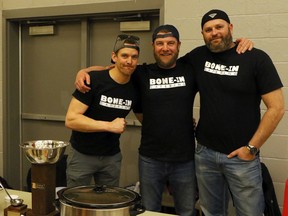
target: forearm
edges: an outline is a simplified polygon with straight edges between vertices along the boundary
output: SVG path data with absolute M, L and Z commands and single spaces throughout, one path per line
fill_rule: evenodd
M 262 118 L 258 128 L 253 136 L 250 141 L 249 144 L 254 146 L 258 148 L 259 149 L 266 141 L 272 134 L 275 129 L 282 118 L 284 114 L 285 111 L 284 108 L 278 107 L 280 108 L 269 108 L 265 113 Z
M 90 77 L 88 73 L 92 71 L 99 71 L 104 70 L 109 68 L 110 67 L 98 66 L 90 66 L 92 67 L 82 69 L 79 71 L 78 72 L 76 76 L 75 83 L 74 83 L 76 88 L 83 93 L 88 92 L 91 90 L 89 86 L 90 84 Z
M 267 110 L 264 114 L 256 131 L 250 140 L 247 144 L 249 144 L 257 148 L 258 149 L 262 148 L 261 147 L 271 135 L 275 129 L 282 118 L 285 112 L 284 98 L 283 95 L 281 88 L 280 88 L 261 96 L 263 101 L 267 108 Z M 256 155 L 251 155 L 247 148 L 244 146 L 242 146 L 229 154 L 227 158 L 231 158 L 237 155 L 239 157 L 245 160 L 249 160 L 254 158 L 255 156 Z
M 115 65 L 112 65 L 108 66 L 91 66 L 85 69 L 81 69 L 84 71 L 88 73 L 88 72 L 93 71 L 99 71 L 113 68 L 114 66 Z
M 85 72 L 95 71 L 100 70 L 105 70 L 106 67 L 104 66 L 91 66 L 89 67 L 85 69 L 84 68 Z
M 106 121 L 103 121 L 95 120 L 80 114 L 77 115 L 73 117 L 67 117 L 65 123 L 66 127 L 73 130 L 81 132 L 88 132 L 86 133 L 93 132 L 110 132 L 110 122 Z

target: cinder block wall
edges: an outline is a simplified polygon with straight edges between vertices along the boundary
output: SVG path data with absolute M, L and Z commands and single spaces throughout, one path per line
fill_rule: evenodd
M 288 5 L 286 0 L 280 0 L 276 1 L 270 0 L 236 0 L 232 1 L 190 0 L 164 0 L 163 11 L 164 23 L 171 23 L 178 27 L 181 34 L 182 45 L 180 54 L 182 55 L 189 51 L 193 48 L 203 44 L 202 38 L 200 32 L 200 21 L 203 14 L 209 10 L 215 8 L 223 9 L 230 15 L 231 21 L 234 25 L 234 38 L 245 37 L 251 39 L 254 43 L 255 47 L 262 49 L 268 53 L 274 62 L 282 79 L 285 87 L 283 88 L 286 100 L 288 101 L 288 76 L 286 71 L 288 67 L 288 22 Z M 285 182 L 288 177 L 288 116 L 287 114 L 288 106 L 286 101 L 286 113 L 284 117 L 272 136 L 261 150 L 262 160 L 268 167 L 272 176 L 280 207 L 282 207 Z M 0 0 L 0 12 L 2 16 L 2 10 L 9 10 L 27 8 L 43 8 L 57 5 L 61 6 L 65 6 L 98 3 L 113 2 L 113 0 L 46 0 L 38 1 L 16 0 Z M 3 120 L 2 108 L 3 104 L 2 99 L 2 72 L 2 67 L 0 67 L 0 120 Z M 3 141 L 0 139 L 0 175 L 3 175 Z M 198 98 L 195 103 L 195 116 L 198 117 L 199 101 Z M 0 65 L 3 66 L 2 50 L 0 48 Z M 3 134 L 3 127 L 0 123 L 0 135 Z M 137 1 L 147 1 L 143 0 L 130 0 L 132 4 Z M 129 0 L 114 0 L 117 1 L 129 2 Z M 0 34 L 0 40 L 2 43 L 2 34 Z M 2 21 L 0 27 L 2 30 Z M 263 113 L 265 107 L 263 106 Z

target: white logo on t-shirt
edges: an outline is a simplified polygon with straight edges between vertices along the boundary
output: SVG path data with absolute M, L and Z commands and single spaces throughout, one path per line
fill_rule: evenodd
M 103 95 L 101 95 L 100 102 L 99 104 L 106 107 L 120 109 L 126 110 L 130 110 L 132 105 L 132 100 L 130 100 L 119 98 L 110 97 Z
M 162 78 L 150 79 L 150 89 L 164 89 L 180 87 L 186 86 L 186 84 L 184 76 L 181 76 L 177 77 L 170 77 Z
M 206 61 L 204 69 L 205 72 L 221 75 L 232 76 L 237 76 L 238 74 L 239 69 L 239 65 L 235 66 L 229 66 L 213 63 Z

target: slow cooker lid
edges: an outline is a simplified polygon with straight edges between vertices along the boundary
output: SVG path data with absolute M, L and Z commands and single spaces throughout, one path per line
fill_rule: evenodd
M 82 186 L 69 188 L 65 189 L 61 196 L 64 200 L 69 202 L 72 205 L 82 206 L 96 208 L 116 208 L 128 206 L 134 203 L 134 202 L 137 197 L 137 193 L 133 191 L 126 189 L 118 187 L 100 186 L 96 186 L 90 185 L 92 186 Z

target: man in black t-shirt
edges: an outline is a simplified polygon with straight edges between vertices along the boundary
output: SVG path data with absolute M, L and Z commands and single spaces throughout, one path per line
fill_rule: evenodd
M 89 74 L 92 81 L 91 87 L 91 91 L 85 94 L 77 90 L 74 93 L 67 112 L 65 124 L 68 128 L 72 129 L 72 134 L 70 140 L 72 146 L 67 159 L 67 187 L 85 185 L 90 185 L 93 176 L 96 185 L 104 185 L 119 186 L 119 182 L 122 157 L 119 146 L 119 140 L 120 134 L 124 132 L 126 123 L 125 118 L 136 102 L 137 98 L 137 91 L 134 87 L 133 83 L 130 79 L 132 74 L 136 68 L 138 62 L 139 52 L 139 38 L 131 35 L 118 35 L 112 54 L 112 61 L 115 62 L 115 67 L 109 70 L 105 70 L 98 72 L 92 72 Z
M 133 80 L 140 91 L 140 103 L 133 110 L 142 124 L 141 144 L 139 150 L 139 166 L 140 188 L 143 203 L 146 209 L 152 211 L 161 211 L 161 203 L 163 191 L 168 181 L 171 189 L 174 200 L 176 213 L 182 216 L 193 216 L 195 212 L 194 208 L 195 198 L 195 176 L 194 155 L 195 145 L 193 123 L 193 105 L 195 94 L 197 90 L 195 75 L 190 65 L 185 63 L 176 62 L 181 44 L 178 31 L 173 25 L 162 25 L 155 29 L 152 36 L 152 42 L 153 52 L 156 62 L 155 64 L 143 65 L 138 66 L 132 77 Z M 90 68 L 82 70 L 83 76 L 76 79 L 80 81 L 77 88 L 84 92 L 89 90 L 80 83 L 89 71 L 95 67 Z
M 177 29 L 171 25 L 162 25 L 155 29 L 152 37 L 154 56 L 157 63 L 146 65 L 139 65 L 133 75 L 132 78 L 140 93 L 140 99 L 133 110 L 142 125 L 141 142 L 139 150 L 139 170 L 140 190 L 142 197 L 142 202 L 147 210 L 161 212 L 161 207 L 162 195 L 165 187 L 168 181 L 173 193 L 176 213 L 183 216 L 193 216 L 195 212 L 194 206 L 195 200 L 195 174 L 194 155 L 195 145 L 193 119 L 193 102 L 197 89 L 195 76 L 189 64 L 176 63 L 179 53 L 181 43 L 179 39 L 179 34 Z
M 284 102 L 282 90 L 282 84 L 270 57 L 264 52 L 256 48 L 241 55 L 237 54 L 235 45 L 232 40 L 233 27 L 227 14 L 220 10 L 211 10 L 203 16 L 201 25 L 203 38 L 206 44 L 193 50 L 179 60 L 191 64 L 196 73 L 200 96 L 200 119 L 198 123 L 196 132 L 197 146 L 195 157 L 196 172 L 200 198 L 200 203 L 205 216 L 227 215 L 228 187 L 238 216 L 263 216 L 265 204 L 263 196 L 261 166 L 259 156 L 259 150 L 272 133 L 284 114 Z M 261 120 L 260 105 L 262 99 L 267 108 Z

